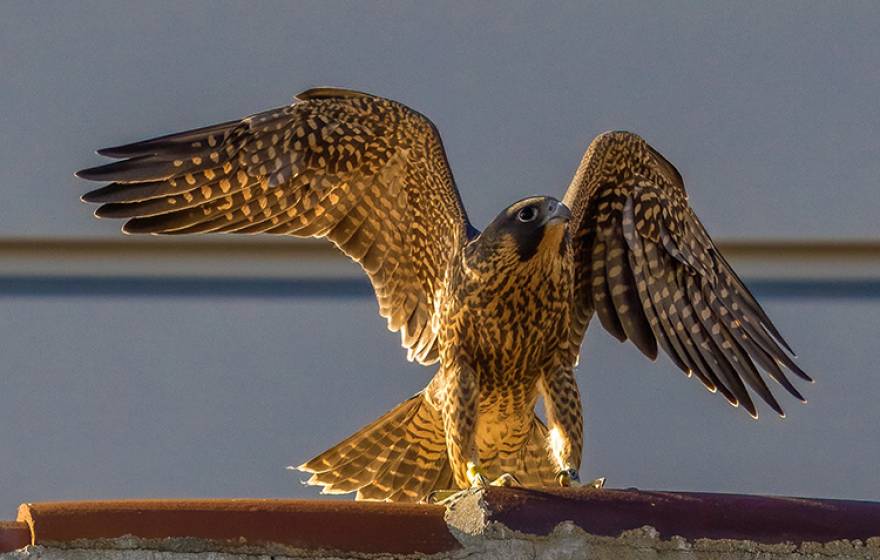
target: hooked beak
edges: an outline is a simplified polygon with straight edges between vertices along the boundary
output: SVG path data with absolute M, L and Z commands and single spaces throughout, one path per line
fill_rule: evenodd
M 546 226 L 549 225 L 554 225 L 568 222 L 571 218 L 571 213 L 568 207 L 560 201 L 550 201 L 548 204 L 546 217 L 542 225 Z

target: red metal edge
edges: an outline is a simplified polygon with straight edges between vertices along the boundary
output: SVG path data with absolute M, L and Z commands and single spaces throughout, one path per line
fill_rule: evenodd
M 748 540 L 766 544 L 815 542 L 822 543 L 844 539 L 865 541 L 880 537 L 880 504 L 876 502 L 704 493 L 571 488 L 536 490 L 494 487 L 486 489 L 483 499 L 489 520 L 497 521 L 514 530 L 537 535 L 547 535 L 562 521 L 571 521 L 589 534 L 615 537 L 626 531 L 649 525 L 655 528 L 663 539 L 679 536 L 689 540 L 702 538 Z
M 48 545 L 80 540 L 109 539 L 130 535 L 145 539 L 190 538 L 229 543 L 231 547 L 279 544 L 295 548 L 312 550 L 323 549 L 366 553 L 429 554 L 452 550 L 461 547 L 449 531 L 444 520 L 444 507 L 427 505 L 339 501 L 254 499 L 214 499 L 210 500 L 141 500 L 43 503 L 23 504 L 19 509 L 18 520 L 27 524 L 34 543 Z
M 0 553 L 9 552 L 13 551 L 31 544 L 31 533 L 28 525 L 24 522 L 12 521 L 0 521 Z

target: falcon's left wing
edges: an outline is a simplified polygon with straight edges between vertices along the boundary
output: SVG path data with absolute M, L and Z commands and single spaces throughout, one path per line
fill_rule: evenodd
M 757 365 L 798 399 L 805 400 L 783 373 L 785 367 L 807 381 L 811 381 L 785 351 L 792 352 L 761 307 L 723 257 L 688 204 L 682 178 L 674 166 L 636 134 L 611 131 L 596 138 L 589 147 L 563 201 L 572 209 L 571 229 L 575 256 L 575 300 L 572 329 L 573 362 L 576 358 L 587 326 L 595 310 L 604 328 L 621 341 L 629 339 L 649 358 L 656 358 L 658 344 L 683 371 L 697 376 L 710 392 L 720 391 L 732 405 L 741 404 L 755 418 L 758 414 L 745 386 L 749 387 L 781 415 L 785 415 L 756 367 Z

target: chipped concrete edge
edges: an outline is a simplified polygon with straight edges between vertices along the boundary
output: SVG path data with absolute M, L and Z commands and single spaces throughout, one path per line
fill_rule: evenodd
M 463 550 L 466 556 L 474 555 L 481 558 L 515 558 L 529 559 L 560 558 L 587 558 L 591 560 L 644 560 L 656 558 L 666 560 L 744 560 L 748 559 L 775 560 L 829 560 L 834 559 L 857 560 L 880 560 L 880 537 L 870 538 L 867 542 L 842 540 L 825 543 L 806 542 L 798 545 L 792 543 L 764 544 L 746 540 L 710 539 L 699 539 L 692 541 L 676 536 L 664 540 L 652 526 L 626 531 L 616 537 L 597 536 L 587 533 L 573 523 L 567 521 L 557 525 L 549 535 L 538 536 L 515 531 L 498 522 L 489 522 L 480 535 L 464 534 L 456 529 L 452 529 L 454 535 L 466 544 Z
M 647 525 L 637 529 L 626 531 L 617 537 L 597 536 L 588 533 L 570 521 L 559 523 L 549 535 L 540 536 L 519 532 L 491 519 L 482 493 L 473 493 L 458 501 L 447 510 L 446 522 L 454 537 L 462 543 L 464 557 L 529 559 L 586 558 L 593 560 L 659 559 L 670 560 L 742 560 L 759 558 L 763 560 L 828 560 L 832 559 L 859 560 L 865 559 L 880 560 L 880 536 L 869 539 L 865 542 L 844 540 L 821 543 L 816 542 L 767 544 L 746 540 L 722 539 L 698 539 L 691 541 L 677 535 L 664 540 L 656 529 Z

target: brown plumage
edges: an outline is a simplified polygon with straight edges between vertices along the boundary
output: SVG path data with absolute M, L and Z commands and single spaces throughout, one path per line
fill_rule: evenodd
M 681 177 L 672 165 L 638 136 L 625 132 L 606 133 L 593 140 L 562 203 L 550 197 L 529 197 L 506 208 L 482 233 L 470 226 L 436 130 L 427 118 L 396 102 L 346 89 L 318 88 L 300 94 L 292 105 L 214 126 L 98 151 L 122 161 L 78 172 L 82 178 L 113 183 L 84 195 L 83 201 L 101 203 L 97 216 L 128 219 L 123 230 L 133 233 L 177 234 L 210 232 L 265 233 L 327 238 L 366 270 L 389 328 L 400 333 L 409 358 L 424 364 L 441 363 L 428 387 L 337 445 L 301 466 L 326 493 L 357 492 L 357 498 L 416 502 L 436 489 L 461 488 L 512 473 L 526 487 L 577 481 L 583 441 L 581 404 L 573 371 L 585 331 L 594 311 L 604 328 L 621 341 L 629 339 L 652 360 L 660 346 L 681 369 L 757 417 L 747 386 L 781 415 L 782 410 L 762 378 L 761 369 L 799 399 L 804 399 L 784 375 L 784 368 L 809 381 L 788 354 L 790 350 L 761 308 L 725 261 L 690 208 Z M 544 398 L 549 428 L 533 412 L 539 395 Z

